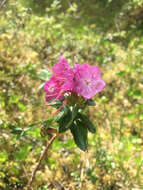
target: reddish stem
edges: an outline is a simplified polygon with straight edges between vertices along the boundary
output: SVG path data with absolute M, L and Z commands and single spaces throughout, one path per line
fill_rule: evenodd
M 36 173 L 40 166 L 41 162 L 43 159 L 46 153 L 50 146 L 53 142 L 59 135 L 58 133 L 56 134 L 52 137 L 47 145 L 44 150 L 41 154 L 37 164 L 33 171 L 30 179 L 28 183 L 27 190 L 31 190 L 31 186 L 35 177 Z

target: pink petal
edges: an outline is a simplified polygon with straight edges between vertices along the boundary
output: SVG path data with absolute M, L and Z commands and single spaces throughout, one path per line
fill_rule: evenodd
M 105 80 L 99 79 L 97 81 L 96 79 L 93 83 L 93 88 L 96 94 L 97 93 L 101 91 L 105 88 L 106 84 L 104 81 Z

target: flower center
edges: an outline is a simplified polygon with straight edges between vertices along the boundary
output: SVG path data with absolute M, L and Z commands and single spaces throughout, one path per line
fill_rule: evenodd
M 92 83 L 88 80 L 85 80 L 85 84 L 88 86 Z
M 54 90 L 54 87 L 49 87 L 48 90 L 51 94 Z

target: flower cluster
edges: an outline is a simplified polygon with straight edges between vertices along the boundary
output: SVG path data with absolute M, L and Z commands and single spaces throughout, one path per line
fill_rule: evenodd
M 73 92 L 81 96 L 86 99 L 89 99 L 96 95 L 98 92 L 102 91 L 105 86 L 106 86 L 105 82 L 101 78 L 101 73 L 98 67 L 85 64 L 79 65 L 81 64 L 76 64 L 75 63 L 74 68 L 71 68 L 69 64 L 65 58 L 61 57 L 59 57 L 59 62 L 52 67 L 53 74 L 50 79 L 46 82 L 44 86 L 44 90 L 46 91 L 46 101 L 49 101 L 53 99 L 57 99 L 61 100 L 64 99 L 64 94 L 67 93 L 71 93 Z

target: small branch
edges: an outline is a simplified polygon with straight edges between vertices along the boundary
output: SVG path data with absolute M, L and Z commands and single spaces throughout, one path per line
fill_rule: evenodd
M 60 135 L 58 133 L 56 134 L 52 137 L 47 145 L 41 154 L 37 164 L 35 168 L 32 173 L 31 177 L 28 183 L 27 190 L 31 190 L 31 186 L 36 174 L 36 173 L 40 166 L 41 162 L 43 159 L 47 151 L 53 142 L 56 138 L 57 137 Z
M 1 9 L 4 4 L 5 4 L 6 0 L 2 0 L 0 3 L 0 7 Z
M 72 7 L 72 5 L 70 1 L 68 0 L 67 1 L 67 2 L 70 8 Z
M 24 165 L 22 165 L 22 167 L 26 178 L 28 175 L 26 169 Z

